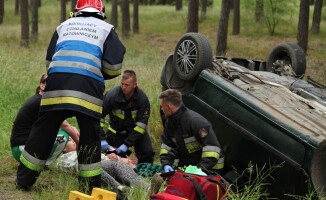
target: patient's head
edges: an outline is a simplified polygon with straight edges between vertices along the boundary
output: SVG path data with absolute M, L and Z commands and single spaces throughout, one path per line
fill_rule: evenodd
M 64 150 L 63 149 L 63 153 L 68 153 L 74 151 L 78 150 L 77 149 L 77 146 L 74 140 L 70 137 L 69 136 L 69 140 Z

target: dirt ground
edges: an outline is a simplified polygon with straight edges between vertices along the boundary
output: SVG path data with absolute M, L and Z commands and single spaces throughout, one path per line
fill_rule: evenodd
M 24 192 L 22 191 L 16 190 L 14 183 L 15 178 L 16 178 L 15 174 L 11 174 L 9 175 L 0 177 L 0 200 L 29 200 L 33 199 L 32 196 L 32 191 L 28 192 Z

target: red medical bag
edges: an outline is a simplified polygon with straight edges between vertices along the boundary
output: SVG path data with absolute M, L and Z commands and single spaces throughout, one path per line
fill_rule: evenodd
M 220 176 L 203 176 L 176 171 L 172 177 L 168 180 L 167 186 L 164 193 L 160 194 L 155 194 L 151 196 L 151 200 L 158 199 L 156 200 L 163 199 L 164 195 L 170 197 L 165 199 L 179 199 L 173 197 L 175 196 L 180 197 L 184 199 L 191 200 L 212 200 L 223 199 L 227 192 L 227 182 Z M 171 197 L 165 194 L 169 194 L 174 195 Z

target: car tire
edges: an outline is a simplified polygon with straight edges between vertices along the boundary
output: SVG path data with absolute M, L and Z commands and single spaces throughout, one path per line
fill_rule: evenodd
M 207 38 L 203 35 L 196 33 L 187 33 L 179 40 L 174 51 L 173 62 L 176 72 L 179 78 L 186 81 L 190 81 L 197 77 L 202 70 L 206 68 L 211 66 L 212 60 L 212 51 L 211 46 Z
M 304 52 L 301 47 L 295 44 L 291 43 L 281 43 L 277 45 L 271 50 L 271 51 L 268 56 L 267 63 L 267 68 L 266 66 L 267 71 L 272 71 L 273 69 L 273 63 L 277 60 L 281 60 L 286 64 L 291 64 L 292 68 L 295 73 L 297 78 L 298 77 L 303 78 L 304 73 L 305 75 L 306 67 L 306 56 Z

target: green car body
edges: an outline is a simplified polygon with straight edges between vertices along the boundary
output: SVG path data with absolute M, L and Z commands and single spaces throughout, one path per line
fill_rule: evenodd
M 284 199 L 284 194 L 303 195 L 315 190 L 323 194 L 323 188 L 326 184 L 326 100 L 315 96 L 311 85 L 301 79 L 288 76 L 282 76 L 266 71 L 266 62 L 259 62 L 251 61 L 246 64 L 241 65 L 245 59 L 229 59 L 221 57 L 215 57 L 212 66 L 207 66 L 202 69 L 199 74 L 190 80 L 182 80 L 175 70 L 174 54 L 167 58 L 161 77 L 161 83 L 164 89 L 172 88 L 182 91 L 184 104 L 189 108 L 199 113 L 210 121 L 225 154 L 225 166 L 227 170 L 235 169 L 240 173 L 247 168 L 249 163 L 256 165 L 260 168 L 281 164 L 281 167 L 275 169 L 271 174 L 272 178 L 267 180 L 270 184 L 269 192 Z
M 298 128 L 299 124 L 289 124 L 289 119 L 282 119 L 279 113 L 274 110 L 265 103 L 254 97 L 220 77 L 213 75 L 205 69 L 201 73 L 195 84 L 193 91 L 183 94 L 184 104 L 191 109 L 195 110 L 210 121 L 219 140 L 222 145 L 226 155 L 226 166 L 229 168 L 234 167 L 241 171 L 248 167 L 249 161 L 261 167 L 266 164 L 269 165 L 274 165 L 283 163 L 283 167 L 276 170 L 272 173 L 277 189 L 283 193 L 294 194 L 299 194 L 303 191 L 307 192 L 307 184 L 306 180 L 309 178 L 304 172 L 311 175 L 312 171 L 312 160 L 319 143 L 317 139 L 301 132 Z

